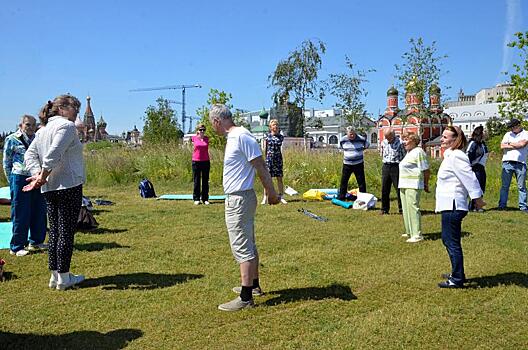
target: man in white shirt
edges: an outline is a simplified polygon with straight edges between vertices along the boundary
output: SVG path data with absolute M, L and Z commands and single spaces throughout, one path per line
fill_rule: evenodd
M 515 173 L 519 194 L 518 198 L 519 208 L 522 212 L 528 213 L 527 197 L 526 185 L 525 183 L 527 170 L 526 165 L 526 160 L 528 152 L 528 132 L 522 129 L 521 122 L 514 118 L 507 124 L 511 131 L 505 134 L 501 143 L 501 148 L 504 152 L 502 160 L 502 168 L 500 197 L 498 209 L 503 210 L 507 207 L 508 193 L 512 177 Z
M 399 164 L 405 156 L 406 152 L 403 144 L 392 128 L 384 129 L 384 139 L 381 143 L 380 151 L 382 158 L 382 179 L 381 214 L 389 214 L 390 208 L 390 194 L 392 185 L 396 189 L 399 213 L 402 213 L 402 207 L 398 183 L 399 179 Z
M 232 290 L 241 294 L 232 301 L 219 305 L 218 308 L 223 311 L 236 311 L 254 306 L 253 295 L 261 295 L 262 293 L 259 283 L 258 267 L 259 263 L 259 257 L 255 241 L 254 226 L 254 219 L 257 205 L 257 201 L 253 186 L 256 171 L 268 197 L 268 204 L 277 204 L 280 200 L 274 188 L 271 177 L 265 165 L 259 145 L 256 140 L 246 128 L 235 126 L 230 110 L 223 104 L 214 104 L 209 113 L 209 118 L 215 133 L 227 136 L 227 141 L 224 158 L 223 179 L 223 187 L 226 194 L 225 207 L 225 218 L 231 249 L 235 259 L 240 264 L 241 287 L 236 287 Z

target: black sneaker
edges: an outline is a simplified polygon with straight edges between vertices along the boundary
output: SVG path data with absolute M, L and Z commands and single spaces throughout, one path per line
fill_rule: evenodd
M 461 284 L 457 284 L 448 279 L 448 280 L 445 281 L 438 284 L 438 287 L 441 288 L 449 288 L 456 289 L 465 287 Z

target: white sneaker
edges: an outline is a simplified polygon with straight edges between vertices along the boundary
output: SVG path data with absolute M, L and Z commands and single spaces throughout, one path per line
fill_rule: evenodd
M 208 205 L 211 203 L 208 201 L 204 201 L 204 203 L 203 201 L 204 205 Z
M 264 198 L 261 203 L 261 205 L 263 205 L 267 204 L 267 198 Z
M 80 283 L 85 280 L 85 279 L 84 275 L 75 275 L 69 272 L 65 273 L 59 273 L 58 275 L 58 279 L 56 287 L 57 290 L 59 290 L 63 291 Z
M 54 289 L 56 288 L 57 284 L 58 277 L 58 273 L 55 269 L 54 272 L 52 269 L 51 274 L 51 276 L 49 282 L 49 288 Z
M 22 249 L 15 252 L 11 250 L 10 249 L 10 254 L 12 255 L 16 255 L 17 257 L 21 257 L 29 254 L 29 251 L 25 249 Z
M 415 243 L 419 242 L 423 240 L 423 236 L 414 236 L 416 237 L 412 237 L 406 240 L 406 242 L 411 243 Z
M 200 201 L 194 201 L 194 205 L 199 205 L 200 203 Z
M 287 202 L 284 198 L 280 197 L 280 202 L 283 204 L 287 204 Z
M 410 236 L 406 233 L 404 233 L 400 236 L 404 237 L 408 237 L 407 238 Z

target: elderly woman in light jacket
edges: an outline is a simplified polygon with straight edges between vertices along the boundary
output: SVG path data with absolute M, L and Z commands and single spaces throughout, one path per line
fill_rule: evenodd
M 49 287 L 64 290 L 84 281 L 84 276 L 71 274 L 70 269 L 74 240 L 74 234 L 82 202 L 82 185 L 85 180 L 83 156 L 83 148 L 78 137 L 74 123 L 80 108 L 80 101 L 72 95 L 62 95 L 55 98 L 53 102 L 49 101 L 42 111 L 41 120 L 46 126 L 38 131 L 34 141 L 26 152 L 25 162 L 32 175 L 30 183 L 23 189 L 28 191 L 40 187 L 47 203 L 48 217 L 50 227 L 49 238 L 49 268 L 51 272 Z
M 468 196 L 473 200 L 477 209 L 486 205 L 482 198 L 483 194 L 478 181 L 472 169 L 467 155 L 463 151 L 467 142 L 464 134 L 459 127 L 449 126 L 443 132 L 441 140 L 441 147 L 445 150 L 444 159 L 437 174 L 436 195 L 436 212 L 441 212 L 442 241 L 448 253 L 452 267 L 451 273 L 443 275 L 447 280 L 438 284 L 439 288 L 462 288 L 465 280 L 461 242 L 461 224 L 468 211 Z

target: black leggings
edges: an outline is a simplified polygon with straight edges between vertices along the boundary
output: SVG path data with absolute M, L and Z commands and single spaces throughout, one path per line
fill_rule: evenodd
M 203 202 L 208 201 L 209 197 L 209 181 L 210 165 L 210 161 L 192 161 L 192 168 L 194 188 L 193 189 L 193 200 L 198 201 L 202 200 Z M 199 188 L 201 184 L 201 189 Z
M 44 196 L 47 202 L 47 210 L 50 229 L 49 236 L 49 249 L 48 253 L 49 259 L 49 269 L 58 271 L 60 273 L 70 272 L 70 265 L 73 251 L 74 235 L 82 202 L 82 184 L 76 187 L 55 191 L 45 192 Z

